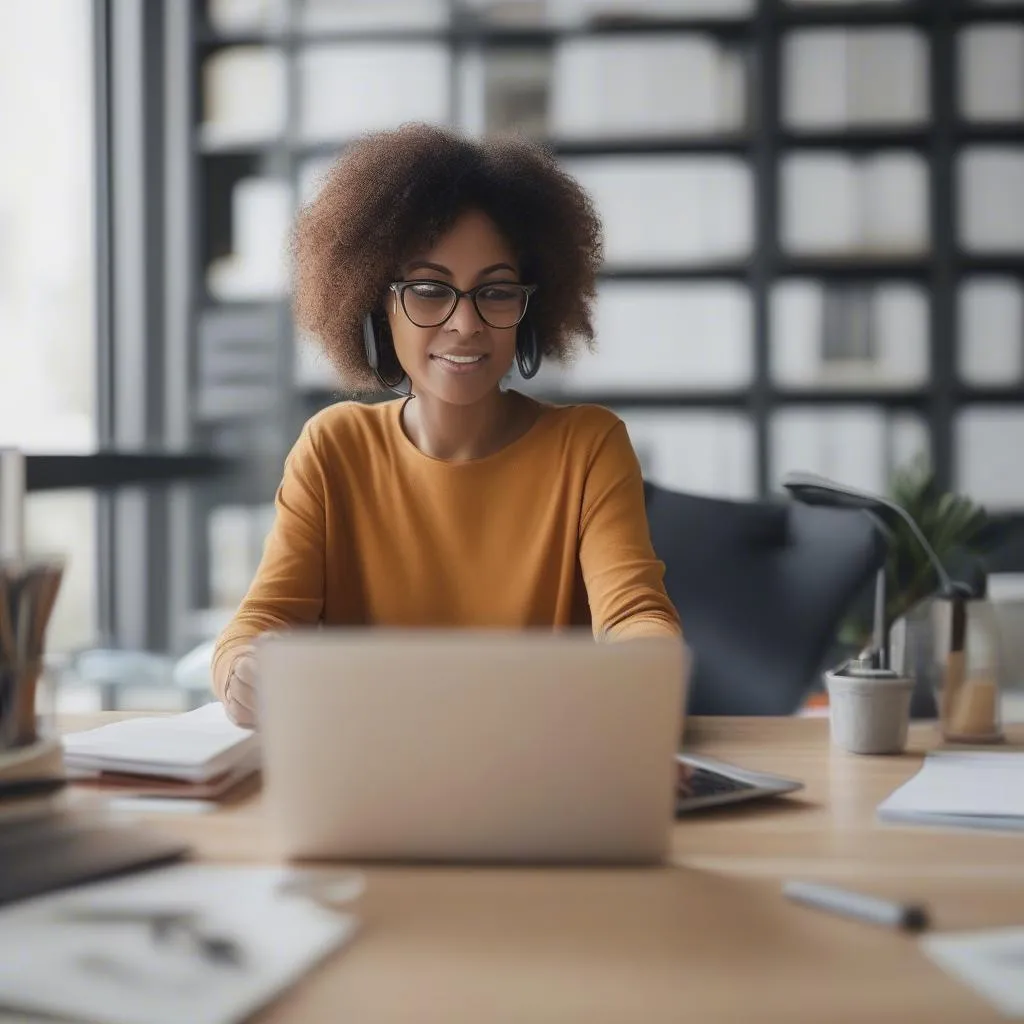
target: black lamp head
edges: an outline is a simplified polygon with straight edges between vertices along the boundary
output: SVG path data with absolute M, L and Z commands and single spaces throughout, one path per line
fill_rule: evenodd
M 795 498 L 805 504 L 832 507 L 842 507 L 877 512 L 894 504 L 887 499 L 816 474 L 804 472 L 790 472 L 783 479 L 783 486 Z
M 888 498 L 838 482 L 817 474 L 802 472 L 790 472 L 782 479 L 783 487 L 797 500 L 809 505 L 855 509 L 867 512 L 878 522 L 895 517 L 908 526 L 929 559 L 939 580 L 938 596 L 948 599 L 970 600 L 978 595 L 977 588 L 965 582 L 952 580 L 933 549 L 910 514 L 900 505 Z M 883 525 L 883 532 L 891 534 Z

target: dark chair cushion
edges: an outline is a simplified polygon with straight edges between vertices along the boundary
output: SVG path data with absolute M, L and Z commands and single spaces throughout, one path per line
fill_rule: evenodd
M 666 567 L 666 588 L 682 619 L 684 634 L 695 658 L 688 703 L 691 714 L 788 715 L 800 706 L 817 677 L 844 614 L 884 560 L 885 542 L 866 515 L 856 511 L 809 507 L 785 502 L 736 502 L 673 492 L 646 484 L 647 511 L 654 548 Z

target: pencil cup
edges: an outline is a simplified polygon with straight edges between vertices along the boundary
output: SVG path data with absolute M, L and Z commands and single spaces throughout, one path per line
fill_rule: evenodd
M 63 576 L 63 563 L 57 559 L 42 560 L 0 559 L 0 754 L 33 745 L 37 740 L 36 698 L 39 681 L 42 674 L 46 631 Z
M 907 741 L 910 703 L 914 679 L 879 669 L 870 674 L 851 674 L 841 669 L 834 672 L 826 672 L 825 679 L 829 697 L 832 742 L 853 754 L 891 754 L 903 752 Z

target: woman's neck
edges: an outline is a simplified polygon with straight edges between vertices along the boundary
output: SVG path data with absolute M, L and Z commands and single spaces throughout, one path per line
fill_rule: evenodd
M 520 407 L 515 395 L 496 390 L 489 398 L 469 406 L 460 406 L 442 402 L 428 394 L 416 396 L 405 403 L 402 413 L 402 425 L 408 437 L 419 450 L 431 457 L 447 461 L 465 461 L 484 457 L 497 451 L 516 438 Z

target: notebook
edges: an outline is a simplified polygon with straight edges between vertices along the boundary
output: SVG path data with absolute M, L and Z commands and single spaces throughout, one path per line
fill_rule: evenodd
M 942 751 L 928 755 L 918 773 L 881 803 L 876 811 L 880 819 L 886 821 L 975 828 L 1024 830 L 1024 753 L 968 751 Z
M 175 715 L 133 718 L 65 736 L 63 741 L 65 766 L 71 774 L 108 772 L 175 780 L 186 783 L 206 784 L 244 768 L 250 773 L 258 768 L 259 739 L 256 733 L 232 724 L 221 703 L 212 703 L 191 712 Z
M 28 900 L 0 911 L 0 1007 L 62 1019 L 86 1020 L 101 1024 L 231 1024 L 245 1020 L 301 978 L 312 967 L 353 938 L 359 920 L 352 914 L 335 911 L 287 890 L 293 873 L 281 868 L 181 865 Z

